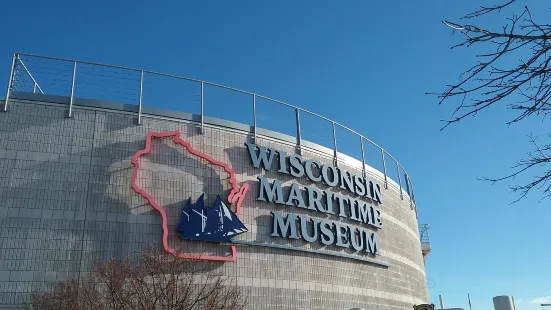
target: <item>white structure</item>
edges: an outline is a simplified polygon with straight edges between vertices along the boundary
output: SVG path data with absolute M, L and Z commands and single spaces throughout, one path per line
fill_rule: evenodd
M 495 296 L 497 297 L 493 297 L 494 309 L 497 310 L 515 310 L 516 308 L 514 304 L 514 300 L 512 296 Z
M 174 77 L 178 82 L 189 83 L 190 92 L 180 98 L 182 87 L 174 88 L 175 98 L 165 90 L 153 91 L 153 84 L 143 85 L 153 77 L 169 77 L 148 71 L 17 54 L 13 59 L 6 100 L 0 104 L 0 128 L 0 309 L 19 309 L 30 302 L 32 289 L 86 274 L 96 259 L 125 258 L 154 244 L 175 257 L 218 261 L 214 268 L 248 291 L 247 310 L 302 309 L 327 309 L 412 310 L 414 305 L 423 305 L 429 300 L 424 261 L 427 252 L 428 230 L 424 229 L 421 245 L 413 186 L 404 168 L 385 150 L 365 137 L 315 113 L 259 95 L 203 81 Z M 106 79 L 95 85 L 102 92 L 94 95 L 86 85 L 86 66 L 96 67 L 93 76 L 113 76 L 113 70 L 122 70 L 117 85 L 134 77 L 134 88 L 114 87 L 135 96 L 130 100 L 105 93 L 113 82 Z M 244 96 L 248 109 L 233 114 L 252 116 L 246 124 L 226 113 L 235 110 L 233 101 L 220 98 L 209 102 L 209 91 L 217 88 Z M 326 132 L 333 142 L 327 146 L 317 144 L 301 133 L 322 133 L 321 127 L 300 121 L 300 115 L 315 117 L 328 124 Z M 256 103 L 269 119 L 295 131 L 290 135 L 257 127 Z M 164 101 L 198 109 L 200 115 L 156 108 Z M 62 84 L 41 79 L 57 71 L 40 71 L 45 61 L 67 78 Z M 281 106 L 291 109 L 290 126 L 273 113 Z M 353 142 L 361 156 L 351 157 L 340 152 Z M 68 92 L 52 92 L 52 87 L 45 86 L 43 91 L 38 82 L 44 85 L 72 85 Z M 224 120 L 203 115 L 204 106 L 224 116 Z M 229 232 L 239 233 L 228 242 L 213 238 Z M 262 165 L 258 156 L 269 155 L 270 164 Z M 185 239 L 179 226 L 187 214 Z M 245 228 L 227 224 L 238 219 Z M 229 204 L 218 208 L 217 198 Z M 148 103 L 149 94 L 161 94 Z M 350 132 L 344 137 L 338 133 L 344 130 Z M 146 96 L 142 105 L 142 85 Z M 73 73 L 63 73 L 66 67 Z

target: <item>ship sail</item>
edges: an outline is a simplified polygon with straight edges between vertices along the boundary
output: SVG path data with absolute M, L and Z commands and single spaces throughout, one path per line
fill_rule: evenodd
M 189 209 L 186 210 L 187 204 L 184 207 L 182 219 L 179 224 L 177 228 L 179 232 L 180 237 L 184 239 L 201 240 L 204 233 L 207 219 L 204 213 L 204 195 L 201 195 L 194 204 L 190 204 Z M 187 222 L 184 219 L 189 218 Z
M 206 215 L 203 213 L 204 209 L 204 193 L 198 199 L 195 204 L 191 205 L 190 224 L 190 229 L 193 234 L 197 237 L 201 236 L 204 232 L 206 219 Z
M 205 208 L 206 210 L 207 217 L 208 221 L 207 222 L 207 226 L 206 231 L 207 229 L 209 235 L 218 235 L 224 228 L 223 217 L 222 219 L 221 213 L 222 211 L 220 207 L 218 202 L 219 198 L 217 198 L 217 199 L 214 206 L 209 208 Z
M 191 206 L 191 196 L 186 202 L 182 210 L 180 221 L 177 227 L 177 231 L 181 233 L 185 231 L 188 226 L 190 220 Z
M 183 207 L 181 218 L 177 228 L 179 235 L 182 239 L 198 240 L 220 242 L 228 242 L 237 235 L 249 231 L 246 227 L 224 202 L 219 195 L 212 207 L 204 207 L 204 195 L 201 195 L 195 204 L 191 204 L 190 198 Z
M 223 209 L 223 217 L 226 221 L 226 227 L 224 236 L 234 236 L 248 231 L 248 230 L 235 214 L 236 213 L 232 212 L 224 202 L 220 200 L 222 211 Z M 228 240 L 232 238 L 228 238 Z

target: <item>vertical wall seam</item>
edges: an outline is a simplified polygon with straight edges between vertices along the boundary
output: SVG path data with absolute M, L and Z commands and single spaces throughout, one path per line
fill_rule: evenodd
M 84 237 L 86 229 L 88 208 L 89 207 L 90 191 L 90 184 L 92 172 L 92 167 L 94 152 L 95 141 L 95 137 L 97 122 L 97 111 L 94 111 L 94 117 L 92 139 L 92 144 L 90 150 L 90 158 L 88 176 L 86 194 L 86 198 L 84 212 L 84 222 L 82 226 L 81 241 L 80 239 L 81 245 L 79 262 L 78 279 L 78 283 L 80 283 L 83 262 L 82 257 L 83 259 L 84 245 Z

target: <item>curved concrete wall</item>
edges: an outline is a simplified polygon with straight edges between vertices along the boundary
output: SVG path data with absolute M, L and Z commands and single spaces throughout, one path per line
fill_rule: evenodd
M 236 241 L 320 251 L 349 257 L 342 257 L 270 247 L 236 245 L 238 258 L 235 262 L 220 263 L 220 269 L 250 291 L 249 309 L 348 309 L 356 307 L 370 309 L 409 309 L 428 300 L 424 267 L 417 227 L 417 219 L 406 194 L 403 201 L 395 185 L 384 190 L 381 174 L 373 171 L 369 177 L 381 184 L 382 203 L 370 202 L 380 210 L 383 227 L 378 229 L 364 225 L 368 231 L 378 232 L 378 255 L 358 254 L 342 248 L 270 236 L 273 230 L 271 212 L 292 213 L 318 219 L 327 219 L 349 225 L 360 225 L 347 219 L 295 207 L 258 201 L 259 176 L 281 180 L 286 188 L 294 183 L 336 193 L 345 193 L 310 180 L 252 167 L 245 142 L 250 142 L 250 134 L 237 126 L 233 128 L 207 124 L 203 133 L 199 133 L 196 123 L 184 120 L 171 120 L 145 115 L 142 126 L 135 125 L 135 113 L 80 106 L 75 107 L 73 119 L 66 118 L 66 106 L 38 101 L 10 100 L 10 112 L 0 114 L 0 200 L 0 305 L 15 305 L 28 302 L 30 290 L 50 282 L 76 276 L 86 271 L 92 258 L 121 256 L 162 240 L 161 216 L 147 201 L 130 188 L 133 168 L 130 158 L 145 147 L 145 138 L 148 132 L 179 131 L 182 139 L 190 143 L 195 149 L 229 165 L 235 172 L 239 186 L 250 185 L 238 216 L 250 231 L 235 237 Z M 167 214 L 169 231 L 168 243 L 179 251 L 227 256 L 228 246 L 202 242 L 178 240 L 174 227 L 181 213 L 183 202 L 190 197 L 193 201 L 205 192 L 206 204 L 212 204 L 217 195 L 226 195 L 230 189 L 225 170 L 195 156 L 170 139 L 158 139 L 152 142 L 151 152 L 141 159 L 142 166 L 137 182 L 152 195 Z M 255 144 L 292 154 L 296 153 L 294 143 L 259 135 Z M 333 165 L 332 153 L 305 147 L 301 154 L 304 159 L 314 159 L 323 164 Z M 349 160 L 338 164 L 339 168 L 362 176 L 361 163 Z M 371 263 L 353 258 L 376 261 Z

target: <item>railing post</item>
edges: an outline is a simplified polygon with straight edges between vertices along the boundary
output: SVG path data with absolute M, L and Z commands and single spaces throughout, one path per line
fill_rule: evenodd
M 408 174 L 404 171 L 404 175 L 406 184 L 406 190 L 409 196 L 410 202 L 410 208 L 413 209 L 413 202 L 411 190 L 411 184 L 410 179 Z
M 300 113 L 299 115 L 300 110 L 297 108 L 295 108 L 296 120 L 296 127 L 297 133 L 296 137 L 297 149 L 298 155 L 302 155 L 301 150 L 301 134 L 300 117 Z
M 7 91 L 4 103 L 3 111 L 6 112 L 7 112 L 8 108 L 8 104 L 10 93 L 12 87 L 12 83 L 16 65 L 16 60 L 18 57 L 19 56 L 15 53 L 14 52 L 12 63 L 10 74 L 9 78 L 8 83 Z
M 402 183 L 400 172 L 400 170 L 398 162 L 396 160 L 396 165 L 398 178 L 400 190 L 400 197 L 403 201 Z
M 201 91 L 200 95 L 201 107 L 201 112 L 200 116 L 201 120 L 201 126 L 200 128 L 201 134 L 204 133 L 204 83 L 205 82 L 201 81 Z
M 410 187 L 411 192 L 410 197 L 411 201 L 412 199 L 413 205 L 416 209 L 416 204 L 414 190 L 413 185 L 408 175 L 408 180 Z
M 69 110 L 68 117 L 71 118 L 72 116 L 72 109 L 74 97 L 75 80 L 76 76 L 76 66 L 77 64 L 75 60 L 73 63 L 73 69 L 72 82 L 70 98 Z
M 364 137 L 360 136 L 361 149 L 362 155 L 362 175 L 365 179 L 366 173 L 365 167 L 366 165 L 365 158 L 364 145 L 363 138 Z
M 385 153 L 384 149 L 381 148 L 382 162 L 383 166 L 384 178 L 384 183 L 385 189 L 388 189 L 387 173 L 385 157 Z
M 253 143 L 256 143 L 257 135 L 257 127 L 256 102 L 256 96 L 257 95 L 253 94 Z
M 139 98 L 138 117 L 138 125 L 141 125 L 142 123 L 141 119 L 142 113 L 142 103 L 143 85 L 144 72 L 142 69 L 140 76 L 140 81 Z
M 413 191 L 413 186 L 408 174 L 407 178 L 410 190 L 409 196 L 410 196 L 411 206 L 412 210 L 415 206 L 415 203 Z
M 336 167 L 338 167 L 338 158 L 337 156 L 338 152 L 337 145 L 336 132 L 335 123 L 333 120 L 332 124 L 333 134 L 334 152 L 334 162 Z
M 35 81 L 33 88 L 33 93 L 36 93 L 37 84 Z

